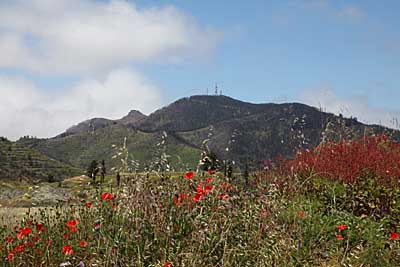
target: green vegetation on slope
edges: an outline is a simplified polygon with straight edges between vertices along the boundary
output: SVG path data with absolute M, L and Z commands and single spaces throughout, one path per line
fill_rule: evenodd
M 121 147 L 125 137 L 127 138 L 127 147 L 129 151 L 131 160 L 140 161 L 142 170 L 146 166 L 150 166 L 155 156 L 157 148 L 157 144 L 160 140 L 162 134 L 158 132 L 152 133 L 147 133 L 122 125 L 117 124 L 110 127 L 106 127 L 93 132 L 85 132 L 61 138 L 43 139 L 21 139 L 19 142 L 36 149 L 61 161 L 82 168 L 86 168 L 93 159 L 100 161 L 104 159 L 108 167 L 120 166 L 120 158 L 112 158 L 116 155 L 116 151 L 113 146 Z M 200 150 L 192 147 L 186 146 L 177 141 L 173 136 L 169 136 L 167 140 L 167 154 L 171 155 L 170 160 L 172 164 L 177 170 L 187 165 L 193 168 L 197 165 L 200 155 Z
M 80 173 L 80 170 L 62 163 L 39 152 L 31 148 L 28 148 L 19 143 L 12 142 L 4 138 L 0 138 L 0 179 L 17 179 L 30 178 L 42 180 L 61 180 L 66 177 L 76 175 Z

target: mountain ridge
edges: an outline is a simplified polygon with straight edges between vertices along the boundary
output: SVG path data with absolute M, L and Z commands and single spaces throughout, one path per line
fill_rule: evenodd
M 263 159 L 273 159 L 278 156 L 293 157 L 298 149 L 313 147 L 325 140 L 337 140 L 343 138 L 349 139 L 362 136 L 366 133 L 371 134 L 376 134 L 385 132 L 393 136 L 395 140 L 400 140 L 400 135 L 398 131 L 381 126 L 364 124 L 353 118 L 346 118 L 322 111 L 317 108 L 301 103 L 263 103 L 255 104 L 242 101 L 226 96 L 197 95 L 179 99 L 155 111 L 147 116 L 135 110 L 119 120 L 112 120 L 95 118 L 79 124 L 83 130 L 73 132 L 67 131 L 53 138 L 25 140 L 24 145 L 67 164 L 84 169 L 93 159 L 100 160 L 105 159 L 111 166 L 115 166 L 119 163 L 112 158 L 114 151 L 111 146 L 121 144 L 123 139 L 127 136 L 127 146 L 134 159 L 142 162 L 142 168 L 150 166 L 161 137 L 165 131 L 167 145 L 166 152 L 171 155 L 170 160 L 176 169 L 195 168 L 197 164 L 204 145 L 204 140 L 208 140 L 208 146 L 221 158 L 235 161 L 242 165 L 246 162 L 251 162 L 257 166 Z

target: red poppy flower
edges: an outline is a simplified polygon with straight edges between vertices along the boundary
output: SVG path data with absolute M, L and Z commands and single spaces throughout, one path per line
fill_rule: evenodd
M 34 241 L 37 242 L 38 242 L 40 238 L 39 234 L 35 234 L 33 238 Z
M 184 200 L 190 197 L 186 194 L 182 193 L 178 196 L 174 197 L 173 201 L 174 203 L 177 207 L 181 207 L 183 203 Z
M 5 242 L 9 244 L 13 243 L 14 241 L 14 240 L 11 236 L 7 236 L 6 238 L 5 236 Z
M 198 184 L 196 188 L 196 192 L 199 194 L 204 194 L 204 190 L 203 189 L 204 187 L 202 183 Z
M 69 228 L 71 233 L 75 233 L 78 232 L 78 228 L 76 227 L 71 227 Z
M 77 223 L 78 225 L 78 220 L 76 219 L 72 219 L 74 220 L 69 220 L 66 225 L 68 227 L 76 227 Z
M 24 245 L 20 244 L 21 245 L 17 245 L 13 250 L 14 255 L 15 254 L 19 252 L 23 253 L 25 250 L 25 249 Z
M 260 216 L 264 218 L 268 217 L 270 214 L 268 210 L 265 209 L 260 212 Z
M 163 267 L 172 267 L 173 266 L 171 262 L 165 262 L 163 265 Z
M 7 257 L 7 259 L 9 262 L 13 260 L 14 253 L 10 252 L 9 253 Z
M 34 243 L 32 242 L 27 242 L 26 246 L 27 244 L 27 247 L 33 247 L 34 245 Z
M 339 234 L 335 236 L 337 240 L 343 240 L 344 239 L 342 235 Z
M 208 169 L 208 174 L 211 175 L 215 174 L 215 171 L 210 169 L 209 171 Z
M 63 247 L 62 248 L 61 252 L 66 255 L 71 255 L 75 252 L 74 251 L 71 245 L 66 245 Z
M 29 235 L 32 231 L 32 229 L 28 227 L 21 229 L 21 231 L 25 236 Z
M 200 200 L 203 196 L 204 195 L 198 193 L 198 195 L 197 193 L 194 197 L 193 195 L 192 199 L 195 203 L 196 202 L 200 201 Z
M 390 233 L 390 238 L 391 240 L 395 240 L 399 238 L 399 234 L 395 232 L 391 232 L 393 233 Z
M 304 216 L 306 216 L 304 211 L 299 211 L 301 212 L 297 212 L 299 213 L 297 214 L 299 218 L 303 218 L 302 219 L 306 217 Z
M 346 229 L 346 225 L 344 224 L 340 224 L 342 225 L 338 225 L 336 228 L 340 231 L 345 230 Z
M 86 204 L 85 202 L 85 206 L 88 208 L 91 208 L 92 207 L 92 203 L 91 202 L 87 202 Z
M 214 190 L 215 186 L 211 185 L 207 185 L 206 187 L 205 185 L 204 192 L 206 194 L 208 194 L 210 190 L 211 191 Z
M 84 241 L 85 240 L 80 240 L 79 242 L 79 246 L 83 248 L 88 246 L 88 242 Z
M 39 223 L 36 224 L 36 229 L 39 231 L 43 231 L 44 229 L 43 224 Z
M 105 192 L 101 195 L 101 199 L 104 200 L 112 200 L 114 197 L 111 193 Z
M 21 228 L 19 232 L 17 234 L 17 238 L 20 239 L 21 239 L 28 235 L 32 232 L 32 229 L 28 227 L 24 228 Z
M 221 184 L 220 187 L 225 190 L 227 191 L 231 191 L 235 188 L 233 186 L 228 183 L 225 183 L 225 182 Z
M 212 183 L 213 179 L 210 177 L 209 177 L 205 179 L 205 182 L 208 183 Z
M 187 179 L 192 179 L 195 175 L 195 173 L 193 172 L 189 172 L 185 173 L 185 174 L 184 178 Z
M 69 234 L 68 233 L 64 233 L 63 237 L 65 240 L 69 238 Z
M 218 194 L 217 197 L 219 199 L 224 199 L 225 200 L 230 198 L 230 196 L 226 194 Z
M 178 197 L 174 197 L 173 200 L 173 204 L 174 202 L 175 206 L 180 207 L 182 206 L 182 200 Z

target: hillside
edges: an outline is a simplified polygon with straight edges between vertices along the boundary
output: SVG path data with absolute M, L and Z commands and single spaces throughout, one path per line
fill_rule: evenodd
M 157 148 L 157 144 L 161 137 L 161 132 L 150 133 L 142 132 L 122 124 L 114 124 L 109 127 L 102 128 L 91 132 L 83 132 L 76 134 L 48 139 L 20 139 L 18 142 L 41 151 L 49 156 L 57 159 L 66 164 L 70 164 L 77 167 L 85 169 L 93 159 L 100 161 L 104 159 L 107 163 L 107 166 L 115 166 L 120 163 L 120 159 L 112 157 L 117 153 L 113 146 L 122 146 L 124 138 L 127 137 L 127 146 L 131 154 L 131 160 L 137 160 L 141 162 L 141 166 L 143 169 L 146 165 L 150 165 L 151 160 L 156 156 Z M 178 141 L 171 134 L 167 141 L 167 153 L 174 156 L 169 159 L 175 167 L 183 166 L 180 159 L 185 159 L 185 162 L 192 166 L 197 164 L 200 152 L 197 148 L 188 146 Z
M 0 179 L 10 179 L 14 180 L 29 179 L 51 181 L 61 180 L 67 177 L 81 174 L 81 171 L 77 168 L 66 165 L 31 148 L 26 147 L 20 143 L 12 142 L 4 138 L 0 138 Z
M 133 125 L 145 119 L 146 115 L 143 114 L 139 111 L 135 110 L 131 110 L 127 115 L 122 118 L 118 120 L 113 120 L 102 118 L 95 118 L 84 121 L 77 124 L 73 126 L 68 129 L 63 133 L 57 136 L 61 138 L 66 137 L 72 135 L 88 133 L 92 133 L 97 130 L 118 124 L 127 125 Z
M 166 141 L 167 154 L 174 156 L 169 159 L 175 169 L 195 168 L 199 159 L 204 139 L 209 139 L 208 146 L 221 158 L 236 161 L 240 167 L 246 162 L 255 167 L 260 166 L 260 162 L 267 159 L 274 159 L 279 156 L 293 157 L 299 148 L 309 148 L 314 147 L 324 140 L 350 139 L 358 136 L 386 132 L 396 140 L 400 140 L 400 135 L 398 131 L 375 125 L 366 125 L 359 122 L 354 118 L 346 118 L 323 112 L 313 107 L 298 103 L 270 104 L 255 104 L 243 102 L 226 96 L 193 96 L 188 98 L 184 98 L 156 111 L 148 116 L 133 111 L 125 117 L 119 120 L 95 119 L 81 123 L 55 138 L 18 140 L 18 142 L 41 152 L 66 164 L 70 164 L 77 167 L 84 168 L 94 159 L 100 161 L 105 159 L 109 166 L 115 166 L 119 164 L 118 159 L 112 159 L 115 151 L 112 145 L 122 145 L 123 139 L 127 136 L 127 146 L 133 159 L 141 162 L 141 168 L 151 165 L 152 160 L 157 156 L 157 146 L 164 131 L 168 134 Z

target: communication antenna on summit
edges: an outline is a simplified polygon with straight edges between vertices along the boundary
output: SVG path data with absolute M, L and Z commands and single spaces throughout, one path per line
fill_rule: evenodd
M 215 95 L 218 95 L 218 87 L 216 82 L 215 87 Z

